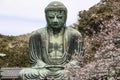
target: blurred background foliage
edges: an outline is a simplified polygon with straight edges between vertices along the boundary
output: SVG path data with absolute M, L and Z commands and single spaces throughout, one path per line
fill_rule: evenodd
M 78 30 L 82 33 L 84 39 L 85 47 L 84 45 L 85 54 L 89 54 L 90 56 L 91 57 L 86 57 L 85 62 L 86 63 L 90 63 L 90 62 L 95 60 L 94 58 L 94 54 L 96 54 L 96 50 L 97 51 L 103 46 L 102 44 L 104 41 L 104 39 L 102 39 L 104 36 L 105 35 L 100 35 L 102 36 L 101 38 L 97 36 L 103 32 L 109 35 L 109 31 L 107 30 L 111 27 L 108 26 L 108 24 L 113 22 L 113 25 L 110 26 L 114 26 L 114 24 L 118 24 L 120 20 L 120 1 L 118 0 L 101 0 L 100 2 L 92 7 L 88 10 L 80 11 L 78 17 L 79 15 L 78 23 L 74 23 L 74 24 L 70 26 Z M 1 53 L 5 53 L 6 55 L 5 57 L 1 57 L 0 59 L 0 63 L 2 66 L 3 67 L 28 67 L 29 65 L 28 48 L 30 34 L 28 34 L 17 36 L 8 36 L 0 34 L 0 51 Z M 115 21 L 112 21 L 113 20 Z

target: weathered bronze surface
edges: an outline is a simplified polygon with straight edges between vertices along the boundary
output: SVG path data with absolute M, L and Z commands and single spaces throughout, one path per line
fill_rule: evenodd
M 63 3 L 56 1 L 52 1 L 45 9 L 45 13 L 47 24 L 47 25 L 45 28 L 39 29 L 33 32 L 30 38 L 29 43 L 29 50 L 30 62 L 31 66 L 32 67 L 21 70 L 20 75 L 20 76 L 22 80 L 43 80 L 46 78 L 49 80 L 51 78 L 55 78 L 55 80 L 68 80 L 69 76 L 69 75 L 66 74 L 67 70 L 66 69 L 67 66 L 72 65 L 73 67 L 78 66 L 78 62 L 77 60 L 73 60 L 72 57 L 73 54 L 82 54 L 82 37 L 80 33 L 78 31 L 66 26 L 67 13 L 67 9 L 64 5 Z

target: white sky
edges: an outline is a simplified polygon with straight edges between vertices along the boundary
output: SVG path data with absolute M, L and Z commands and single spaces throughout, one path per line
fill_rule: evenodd
M 19 35 L 29 33 L 39 28 L 47 26 L 46 25 L 46 23 L 44 11 L 45 7 L 52 1 L 55 1 L 53 0 L 0 0 L 0 34 L 9 35 Z M 67 25 L 70 25 L 76 22 L 77 22 L 78 18 L 78 16 L 77 16 L 79 11 L 83 10 L 87 10 L 94 5 L 100 1 L 101 0 L 57 0 L 60 1 L 67 7 L 68 11 Z

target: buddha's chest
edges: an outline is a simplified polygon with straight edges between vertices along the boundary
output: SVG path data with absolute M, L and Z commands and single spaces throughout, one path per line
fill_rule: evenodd
M 54 60 L 62 58 L 64 54 L 64 51 L 63 40 L 62 36 L 56 36 L 58 37 L 52 36 L 51 35 L 49 42 L 48 52 L 49 56 L 51 59 L 56 59 Z

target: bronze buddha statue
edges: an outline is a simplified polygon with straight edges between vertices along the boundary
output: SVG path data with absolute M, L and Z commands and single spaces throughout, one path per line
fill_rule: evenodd
M 55 78 L 55 80 L 68 80 L 68 74 L 66 77 L 64 74 L 66 71 L 66 66 L 69 65 L 78 66 L 78 61 L 76 60 L 72 60 L 71 57 L 74 54 L 82 54 L 82 43 L 83 43 L 81 34 L 76 30 L 69 27 L 66 27 L 67 12 L 67 8 L 65 7 L 63 3 L 56 1 L 54 1 L 49 4 L 48 5 L 45 9 L 45 13 L 47 24 L 47 25 L 45 28 L 39 29 L 33 32 L 30 38 L 29 43 L 29 54 L 31 67 L 30 68 L 26 68 L 22 70 L 21 69 L 20 75 L 21 79 L 24 80 L 44 80 L 47 76 L 48 80 L 52 77 L 51 76 Z

